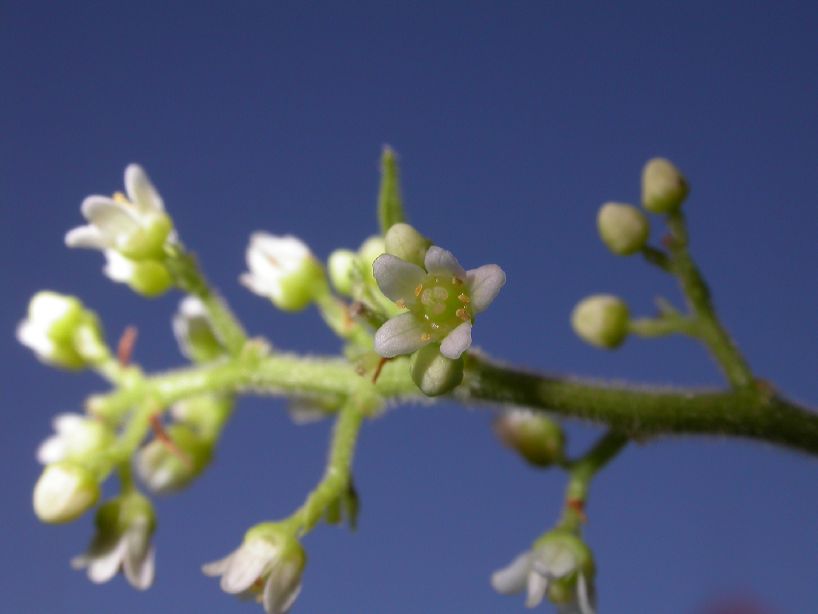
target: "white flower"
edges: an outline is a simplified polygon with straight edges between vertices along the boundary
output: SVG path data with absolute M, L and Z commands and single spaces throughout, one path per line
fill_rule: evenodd
M 35 513 L 41 521 L 49 523 L 60 523 L 69 522 L 76 519 L 96 503 L 99 496 L 99 486 L 93 475 L 86 469 L 80 465 L 66 461 L 48 465 L 42 473 L 35 486 L 33 494 L 33 505 Z
M 426 253 L 423 268 L 390 254 L 383 254 L 376 259 L 373 265 L 374 274 L 382 293 L 401 307 L 409 310 L 390 319 L 377 330 L 375 337 L 375 349 L 380 355 L 388 358 L 405 354 L 410 354 L 432 342 L 440 343 L 440 351 L 446 358 L 457 359 L 470 347 L 472 324 L 476 315 L 488 308 L 505 282 L 505 274 L 499 266 L 490 264 L 466 272 L 451 253 L 439 247 L 431 246 Z
M 225 592 L 243 597 L 254 597 L 262 603 L 267 614 L 286 614 L 292 606 L 301 590 L 301 579 L 306 560 L 306 554 L 298 541 L 288 532 L 270 524 L 262 524 L 248 531 L 243 544 L 236 550 L 225 558 L 203 566 L 203 572 L 210 576 L 221 576 L 220 586 Z
M 277 236 L 262 232 L 257 232 L 252 235 L 246 254 L 246 259 L 249 271 L 241 276 L 240 281 L 254 293 L 270 299 L 280 309 L 288 311 L 298 311 L 308 306 L 326 283 L 323 270 L 305 243 L 293 236 Z
M 595 614 L 595 597 L 592 583 L 594 570 L 592 555 L 586 545 L 574 535 L 563 531 L 553 531 L 540 538 L 531 550 L 520 554 L 506 567 L 494 573 L 491 578 L 492 585 L 499 593 L 512 594 L 527 590 L 526 607 L 533 608 L 540 604 L 545 596 L 555 603 L 560 614 Z
M 132 163 L 125 170 L 124 180 L 127 196 L 117 192 L 113 198 L 96 195 L 86 197 L 81 206 L 82 214 L 91 224 L 72 229 L 66 234 L 65 241 L 69 247 L 91 248 L 101 250 L 114 250 L 130 258 L 138 260 L 161 257 L 165 242 L 172 234 L 172 222 L 165 212 L 162 199 L 141 167 Z
M 43 464 L 49 464 L 65 460 L 79 460 L 88 455 L 102 450 L 114 441 L 114 436 L 110 429 L 100 421 L 80 414 L 72 413 L 64 413 L 56 416 L 53 421 L 53 427 L 56 433 L 44 441 L 37 450 L 37 460 Z
M 103 583 L 112 579 L 121 570 L 130 584 L 140 590 L 147 589 L 153 582 L 155 570 L 155 549 L 150 540 L 155 528 L 155 517 L 149 502 L 139 494 L 130 494 L 109 501 L 100 507 L 96 517 L 97 530 L 87 551 L 71 560 L 71 566 L 75 569 L 87 569 L 88 578 L 95 583 Z

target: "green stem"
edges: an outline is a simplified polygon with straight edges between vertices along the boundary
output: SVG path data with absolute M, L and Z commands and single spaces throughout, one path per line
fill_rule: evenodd
M 695 336 L 697 329 L 696 321 L 689 317 L 678 314 L 666 315 L 656 318 L 645 318 L 633 319 L 628 322 L 628 332 L 641 337 L 648 338 L 666 336 L 674 334 L 681 334 Z
M 717 317 L 713 304 L 710 291 L 700 271 L 690 255 L 688 248 L 688 235 L 683 213 L 679 211 L 668 215 L 667 222 L 671 232 L 670 250 L 672 257 L 672 270 L 678 279 L 687 300 L 690 310 L 695 314 L 697 322 L 697 335 L 706 346 L 721 368 L 733 388 L 750 388 L 753 384 L 754 378 L 749 366 Z
M 291 517 L 291 521 L 297 525 L 302 535 L 312 530 L 325 513 L 327 509 L 337 501 L 349 487 L 351 478 L 351 467 L 358 436 L 365 414 L 357 398 L 351 397 L 339 411 L 333 434 L 329 459 L 322 479 L 303 504 Z
M 316 304 L 323 319 L 330 329 L 341 338 L 348 341 L 361 348 L 371 349 L 373 343 L 371 334 L 366 330 L 354 319 L 346 302 L 335 296 L 327 287 L 324 292 L 319 293 L 316 298 Z

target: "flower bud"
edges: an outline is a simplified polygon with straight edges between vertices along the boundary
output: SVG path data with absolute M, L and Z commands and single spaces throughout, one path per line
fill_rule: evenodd
M 642 249 L 648 240 L 649 232 L 649 223 L 647 217 L 638 209 L 632 205 L 609 202 L 604 204 L 600 209 L 597 218 L 597 225 L 601 239 L 612 252 L 619 255 L 630 255 Z
M 47 465 L 36 484 L 33 495 L 33 505 L 35 513 L 41 521 L 48 523 L 63 523 L 75 520 L 96 503 L 99 497 L 100 491 L 97 481 L 91 473 L 81 465 L 67 461 Z
M 355 272 L 357 265 L 357 257 L 355 253 L 350 250 L 344 249 L 339 249 L 332 252 L 328 259 L 328 270 L 330 279 L 334 288 L 343 295 L 352 297 L 355 278 Z
M 590 585 L 595 574 L 595 565 L 591 550 L 577 535 L 564 530 L 552 530 L 541 537 L 533 544 L 534 567 L 552 580 L 548 583 L 547 593 L 549 600 L 556 604 L 573 604 L 578 601 L 588 600 L 590 590 L 584 587 L 578 587 L 579 582 Z M 578 599 L 580 592 L 585 592 L 584 599 Z
M 417 265 L 423 268 L 426 252 L 431 245 L 431 241 L 422 236 L 418 231 L 408 224 L 404 223 L 398 223 L 391 226 L 385 235 L 384 242 L 385 252 Z
M 212 440 L 203 437 L 185 425 L 173 424 L 166 431 L 176 450 L 171 449 L 166 442 L 156 439 L 150 442 L 138 452 L 135 465 L 136 471 L 144 483 L 153 491 L 159 493 L 167 493 L 184 488 L 203 471 L 212 458 L 213 446 Z
M 170 413 L 174 420 L 187 426 L 207 439 L 213 439 L 219 434 L 223 426 L 233 409 L 234 401 L 231 395 L 206 394 L 186 398 L 176 402 L 171 406 Z
M 43 464 L 55 463 L 63 460 L 82 461 L 90 458 L 109 447 L 115 440 L 115 436 L 112 430 L 100 420 L 79 414 L 71 413 L 64 413 L 57 416 L 53 421 L 53 426 L 56 433 L 44 441 L 37 450 L 37 460 Z
M 162 295 L 173 286 L 173 279 L 165 265 L 156 260 L 143 260 L 137 261 L 126 258 L 116 251 L 106 250 L 105 254 L 107 262 L 103 272 L 114 281 L 127 284 L 132 290 L 145 297 L 156 297 Z
M 189 296 L 182 300 L 172 322 L 173 331 L 180 349 L 184 355 L 194 362 L 205 362 L 216 359 L 224 353 L 224 347 L 217 337 L 206 309 L 201 300 L 193 296 Z
M 600 294 L 587 297 L 577 304 L 571 315 L 571 324 L 577 335 L 590 344 L 601 348 L 610 349 L 616 348 L 623 343 L 628 333 L 629 312 L 626 304 L 620 298 L 610 295 Z
M 644 207 L 651 212 L 663 214 L 671 213 L 679 208 L 686 197 L 689 189 L 686 180 L 675 166 L 669 160 L 662 158 L 653 158 L 646 163 L 642 175 L 642 202 Z
M 241 276 L 241 282 L 256 294 L 269 298 L 278 308 L 287 311 L 299 311 L 307 307 L 327 287 L 323 269 L 305 244 L 294 236 L 277 236 L 261 232 L 253 233 L 246 255 L 249 272 Z
M 379 236 L 372 236 L 363 242 L 358 251 L 358 254 L 361 260 L 361 265 L 365 275 L 365 280 L 369 285 L 376 286 L 373 270 L 373 263 L 380 255 L 386 252 L 385 241 Z
M 164 252 L 164 246 L 173 229 L 173 223 L 170 217 L 162 211 L 145 217 L 142 226 L 118 238 L 115 249 L 124 256 L 133 260 L 160 259 Z
M 564 434 L 560 426 L 540 412 L 535 412 L 523 409 L 512 409 L 504 412 L 498 417 L 494 425 L 496 434 L 505 445 L 519 453 L 527 462 L 535 466 L 546 467 L 562 460 L 565 440 Z
M 77 298 L 48 291 L 37 292 L 30 302 L 27 319 L 20 323 L 17 330 L 17 337 L 20 342 L 33 350 L 40 360 L 56 366 L 72 369 L 83 368 L 106 357 L 108 353 L 97 318 L 93 313 L 87 310 Z
M 420 390 L 427 396 L 437 396 L 450 392 L 462 382 L 463 376 L 464 361 L 462 357 L 454 359 L 443 356 L 440 352 L 440 344 L 432 343 L 417 351 L 412 355 L 410 363 L 411 377 Z

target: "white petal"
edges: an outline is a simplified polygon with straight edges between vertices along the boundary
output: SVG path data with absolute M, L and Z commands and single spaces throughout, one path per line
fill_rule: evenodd
M 462 353 L 470 347 L 472 341 L 471 334 L 472 327 L 470 323 L 464 322 L 458 326 L 447 335 L 441 344 L 440 349 L 441 354 L 446 357 L 452 359 L 456 359 L 460 357 Z
M 104 252 L 107 261 L 103 270 L 104 274 L 114 281 L 127 283 L 133 277 L 135 268 L 134 263 L 117 252 L 112 250 L 107 250 Z
M 92 225 L 85 225 L 69 230 L 65 236 L 65 244 L 70 248 L 77 248 L 104 249 L 108 247 L 103 236 L 97 227 Z
M 53 354 L 55 349 L 54 342 L 48 337 L 44 328 L 28 320 L 24 320 L 18 326 L 17 331 L 17 338 L 19 342 L 32 350 L 38 355 L 47 357 Z
M 527 577 L 530 568 L 531 560 L 531 556 L 530 552 L 524 552 L 516 557 L 509 565 L 504 568 L 493 573 L 491 579 L 492 587 L 498 592 L 504 594 L 512 594 L 520 592 L 526 587 Z
M 38 462 L 45 465 L 60 461 L 66 456 L 68 446 L 62 437 L 54 435 L 42 442 L 37 451 L 36 456 Z
M 142 590 L 149 588 L 153 582 L 155 571 L 155 548 L 151 545 L 147 550 L 140 555 L 128 551 L 124 557 L 123 566 L 125 575 L 129 583 L 135 588 Z
M 585 574 L 580 573 L 577 580 L 577 602 L 579 606 L 580 614 L 595 614 L 594 591 L 586 579 Z
M 376 352 L 387 359 L 399 355 L 410 354 L 428 344 L 429 340 L 423 338 L 426 333 L 426 329 L 423 323 L 417 319 L 413 313 L 403 313 L 390 319 L 379 328 L 375 335 L 374 343 Z
M 471 305 L 474 313 L 477 314 L 487 309 L 505 283 L 506 277 L 502 269 L 498 266 L 493 264 L 489 264 L 467 272 L 467 283 L 470 291 Z
M 299 569 L 294 566 L 288 566 L 273 570 L 264 587 L 263 604 L 266 614 L 286 614 L 290 609 L 301 591 L 301 586 Z
M 126 545 L 124 540 L 120 540 L 115 547 L 105 554 L 101 556 L 96 556 L 92 558 L 88 566 L 88 578 L 95 583 L 103 583 L 109 581 L 115 576 L 119 569 L 125 554 Z
M 272 284 L 266 279 L 251 273 L 243 273 L 239 279 L 241 284 L 257 295 L 265 297 L 279 297 L 281 293 L 281 284 Z
M 423 281 L 427 274 L 420 267 L 390 254 L 382 254 L 376 258 L 373 264 L 373 273 L 379 287 L 385 296 L 394 301 L 402 300 L 408 307 L 416 302 L 415 290 Z
M 221 575 L 228 569 L 235 553 L 232 553 L 222 559 L 205 564 L 201 566 L 202 571 L 205 575 L 213 577 Z
M 258 579 L 277 553 L 277 549 L 263 540 L 253 540 L 242 545 L 236 553 L 227 569 L 222 577 L 220 585 L 222 590 L 228 593 L 238 593 L 247 589 Z
M 549 579 L 535 571 L 531 571 L 528 576 L 527 589 L 527 598 L 525 603 L 526 607 L 531 608 L 535 607 L 541 603 L 546 593 L 549 583 Z
M 466 273 L 452 253 L 437 246 L 433 246 L 428 249 L 425 258 L 425 268 L 429 273 L 436 274 L 448 274 L 453 275 L 461 279 L 465 279 Z
M 130 164 L 125 171 L 125 185 L 127 194 L 129 199 L 143 215 L 165 211 L 162 199 L 154 187 L 144 170 L 138 164 Z
M 82 213 L 91 224 L 98 228 L 104 240 L 108 245 L 112 245 L 116 238 L 139 229 L 139 222 L 135 211 L 127 205 L 102 196 L 89 196 L 83 202 L 81 206 Z

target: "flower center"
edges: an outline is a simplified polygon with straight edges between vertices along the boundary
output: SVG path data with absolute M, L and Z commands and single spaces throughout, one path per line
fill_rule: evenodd
M 427 323 L 429 339 L 441 340 L 456 327 L 464 322 L 471 322 L 473 318 L 469 297 L 466 286 L 463 280 L 455 276 L 433 275 L 429 274 L 415 290 L 415 295 L 418 300 L 411 310 Z

